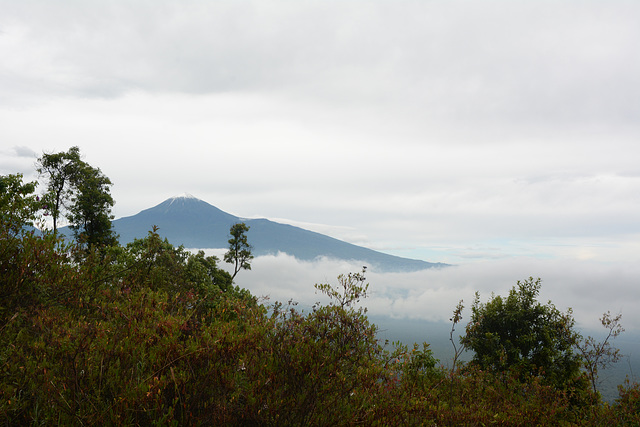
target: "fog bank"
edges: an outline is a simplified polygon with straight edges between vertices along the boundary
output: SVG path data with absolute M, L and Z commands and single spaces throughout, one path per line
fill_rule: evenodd
M 480 293 L 481 301 L 485 301 L 493 294 L 505 295 L 517 282 L 531 277 L 543 279 L 539 300 L 545 303 L 550 300 L 561 311 L 572 308 L 579 328 L 599 329 L 599 318 L 603 312 L 623 313 L 623 324 L 628 331 L 640 330 L 640 314 L 636 309 L 640 302 L 640 265 L 633 263 L 602 263 L 574 260 L 550 260 L 530 258 L 514 258 L 453 266 L 408 273 L 381 273 L 367 270 L 366 278 L 369 285 L 369 296 L 361 302 L 372 316 L 386 316 L 397 319 L 418 319 L 439 322 L 448 322 L 452 312 L 460 299 L 464 300 L 465 309 L 463 323 L 467 321 L 476 290 Z M 270 301 L 297 301 L 302 309 L 309 308 L 317 301 L 326 302 L 326 298 L 316 293 L 314 283 L 338 284 L 337 275 L 361 271 L 363 264 L 322 258 L 312 262 L 301 261 L 285 254 L 255 257 L 250 271 L 241 271 L 236 278 L 237 284 L 250 290 L 254 295 L 268 297 Z M 206 250 L 210 254 L 222 255 L 223 250 Z M 229 266 L 221 262 L 224 269 Z

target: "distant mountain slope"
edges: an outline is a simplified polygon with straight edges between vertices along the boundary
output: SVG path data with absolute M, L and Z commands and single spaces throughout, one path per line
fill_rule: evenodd
M 137 238 L 145 237 L 153 225 L 159 226 L 159 235 L 167 238 L 173 245 L 183 245 L 188 248 L 228 248 L 229 230 L 232 225 L 238 222 L 245 222 L 251 228 L 247 234 L 249 243 L 253 246 L 253 254 L 257 256 L 284 252 L 302 260 L 311 260 L 322 257 L 361 261 L 371 268 L 380 271 L 414 271 L 447 265 L 393 256 L 355 245 L 315 232 L 265 219 L 243 219 L 227 213 L 199 199 L 189 196 L 182 196 L 168 199 L 156 206 L 142 211 L 135 215 L 118 219 L 113 222 L 115 230 L 119 235 L 121 244 L 125 244 Z

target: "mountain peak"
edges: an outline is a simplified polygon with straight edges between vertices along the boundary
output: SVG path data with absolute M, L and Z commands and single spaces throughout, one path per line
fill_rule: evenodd
M 159 205 L 164 207 L 166 209 L 173 209 L 179 207 L 185 207 L 187 206 L 192 207 L 195 205 L 208 205 L 207 203 L 200 199 L 188 193 L 184 193 L 180 195 L 174 196 L 169 198 Z
M 171 197 L 169 200 L 174 201 L 172 200 L 185 199 L 190 199 L 199 200 L 194 196 L 189 193 L 186 192 L 181 194 L 180 195 Z

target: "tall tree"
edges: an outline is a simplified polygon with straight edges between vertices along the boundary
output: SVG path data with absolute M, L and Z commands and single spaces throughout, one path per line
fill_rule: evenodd
M 53 231 L 57 232 L 58 220 L 62 213 L 63 209 L 71 197 L 72 189 L 72 182 L 82 162 L 80 155 L 79 147 L 75 146 L 70 148 L 68 152 L 52 153 L 45 153 L 37 160 L 36 169 L 41 177 L 45 178 L 47 187 L 45 197 L 53 222 Z
M 232 276 L 232 281 L 237 274 L 241 269 L 250 270 L 251 268 L 249 261 L 253 260 L 253 256 L 251 253 L 251 247 L 248 243 L 246 234 L 250 227 L 243 223 L 237 223 L 232 226 L 230 230 L 231 239 L 228 241 L 230 245 L 229 250 L 224 256 L 224 260 L 225 262 L 234 264 L 234 272 Z
M 117 240 L 112 230 L 111 222 L 112 218 L 111 211 L 114 201 L 110 193 L 111 181 L 97 168 L 93 167 L 81 159 L 79 147 L 72 147 L 66 152 L 44 154 L 37 162 L 37 171 L 46 179 L 47 187 L 44 197 L 48 204 L 53 221 L 54 233 L 58 227 L 58 221 L 64 211 L 77 240 L 88 246 L 114 244 Z
M 71 181 L 74 188 L 74 193 L 72 197 L 72 204 L 69 208 L 68 219 L 71 223 L 71 227 L 78 241 L 89 246 L 95 246 L 112 245 L 117 243 L 117 238 L 112 229 L 112 222 L 111 207 L 115 204 L 110 192 L 111 181 L 99 169 L 82 162 L 73 176 Z

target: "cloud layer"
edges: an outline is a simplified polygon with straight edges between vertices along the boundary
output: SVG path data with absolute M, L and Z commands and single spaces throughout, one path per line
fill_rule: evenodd
M 614 264 L 606 265 L 577 261 L 573 262 L 522 258 L 456 266 L 411 273 L 379 273 L 367 272 L 366 277 L 369 284 L 369 297 L 362 301 L 371 315 L 432 321 L 448 323 L 454 309 L 460 299 L 465 301 L 464 323 L 468 321 L 476 290 L 480 294 L 481 302 L 487 301 L 492 293 L 505 296 L 516 283 L 532 277 L 542 279 L 542 288 L 538 300 L 543 303 L 551 301 L 561 312 L 571 308 L 580 328 L 595 329 L 601 328 L 598 320 L 605 311 L 623 314 L 623 325 L 630 331 L 640 331 L 640 314 L 635 310 L 640 301 L 640 267 L 636 264 Z M 326 303 L 327 299 L 316 292 L 313 285 L 317 283 L 329 283 L 338 286 L 337 275 L 360 271 L 363 265 L 356 262 L 350 263 L 326 259 L 313 262 L 303 262 L 284 254 L 274 256 L 257 257 L 253 262 L 251 271 L 242 271 L 236 278 L 237 283 L 259 296 L 268 296 L 271 302 L 297 301 L 302 309 L 308 309 L 316 302 Z

